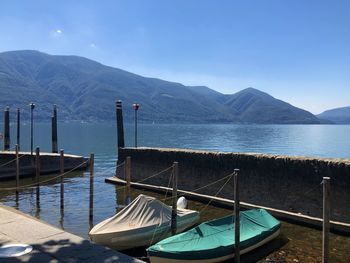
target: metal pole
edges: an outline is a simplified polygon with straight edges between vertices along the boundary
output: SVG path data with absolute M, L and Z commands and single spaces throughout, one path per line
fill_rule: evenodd
M 10 149 L 10 122 L 9 111 L 9 107 L 6 107 L 4 113 L 4 150 L 6 151 Z
M 16 144 L 16 149 L 15 147 L 16 155 L 16 195 L 20 194 L 19 193 L 19 166 L 20 168 L 19 163 L 19 146 L 20 145 Z
M 323 177 L 323 222 L 322 243 L 322 263 L 328 263 L 329 261 L 329 237 L 330 221 L 329 223 L 330 217 L 330 177 Z
M 240 170 L 235 168 L 234 173 L 234 201 L 235 221 L 235 250 L 234 255 L 235 263 L 240 263 L 240 209 L 239 190 L 239 176 Z
M 64 179 L 62 175 L 64 174 L 64 151 L 62 148 L 60 151 L 60 175 L 61 173 L 60 182 L 60 209 L 63 210 L 64 208 Z
M 172 182 L 173 186 L 172 197 L 172 212 L 171 225 L 171 229 L 172 235 L 175 235 L 177 231 L 177 188 L 178 170 L 178 162 L 174 162 L 173 165 L 173 175 Z
M 90 190 L 89 207 L 89 220 L 91 224 L 93 220 L 93 201 L 94 183 L 94 153 L 90 154 Z
M 17 108 L 17 140 L 18 150 L 20 150 L 20 110 L 21 109 Z

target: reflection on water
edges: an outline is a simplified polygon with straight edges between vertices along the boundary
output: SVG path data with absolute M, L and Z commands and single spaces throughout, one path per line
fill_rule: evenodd
M 350 125 L 243 125 L 221 124 L 146 124 L 140 123 L 138 127 L 138 142 L 139 146 L 162 147 L 171 147 L 236 152 L 250 152 L 297 155 L 350 158 Z M 116 152 L 116 129 L 114 123 L 101 123 L 97 124 L 83 123 L 58 123 L 58 140 L 59 148 L 64 149 L 66 153 L 82 154 L 87 156 L 91 153 L 99 154 L 105 162 L 114 160 Z M 37 123 L 34 127 L 34 144 L 40 147 L 42 151 L 51 151 L 51 125 L 47 123 Z M 21 130 L 21 149 L 26 150 L 30 149 L 29 130 L 29 125 L 22 125 Z M 133 125 L 125 123 L 126 146 L 134 146 Z M 15 129 L 11 129 L 11 137 L 16 138 Z
M 0 194 L 0 201 L 7 205 L 15 207 L 24 212 L 32 215 L 58 227 L 83 237 L 88 238 L 88 233 L 92 226 L 105 219 L 114 215 L 117 211 L 125 206 L 126 194 L 125 187 L 118 191 L 117 187 L 104 183 L 105 173 L 96 173 L 95 180 L 95 185 L 94 200 L 93 219 L 89 214 L 89 172 L 75 172 L 68 175 L 64 180 L 65 186 L 65 203 L 64 210 L 60 210 L 60 183 L 58 179 L 44 185 L 40 185 L 40 198 L 36 198 L 37 191 L 36 187 L 20 190 L 17 200 L 15 192 L 9 191 L 2 191 Z M 321 231 L 287 223 L 282 221 L 282 228 L 280 237 L 254 252 L 244 256 L 242 262 L 321 262 Z M 331 262 L 349 262 L 350 238 L 331 234 L 331 249 L 330 254 L 331 258 Z M 194 201 L 188 201 L 189 209 L 201 211 L 201 222 L 231 214 L 231 210 L 210 206 Z M 162 199 L 166 196 L 147 191 L 132 189 L 131 194 L 132 200 L 141 193 L 150 195 Z M 145 254 L 144 250 L 132 250 L 126 252 L 134 256 L 138 256 L 143 258 Z M 21 180 L 21 185 L 34 183 L 34 179 L 28 178 Z M 11 182 L 1 182 L 1 187 L 13 187 L 15 183 Z M 166 201 L 170 206 L 170 200 Z
M 95 153 L 94 207 L 92 221 L 89 215 L 89 172 L 77 172 L 69 173 L 64 179 L 65 186 L 64 191 L 64 210 L 60 210 L 60 183 L 58 179 L 40 186 L 40 199 L 37 200 L 36 187 L 22 189 L 18 195 L 13 191 L 0 191 L 0 201 L 67 231 L 88 238 L 89 229 L 97 223 L 113 215 L 125 205 L 125 194 L 123 190 L 118 192 L 115 187 L 104 182 L 105 178 L 114 175 L 116 158 L 116 132 L 114 124 L 65 124 L 59 123 L 59 148 L 63 148 L 66 153 L 72 153 L 87 156 L 91 153 Z M 139 145 L 146 146 L 171 147 L 202 149 L 225 151 L 253 152 L 334 157 L 350 157 L 350 126 L 314 125 L 173 125 L 163 125 L 139 124 Z M 321 231 L 307 228 L 282 222 L 282 236 L 256 255 L 260 256 L 268 254 L 261 262 L 321 262 Z M 331 262 L 350 262 L 350 238 L 331 234 Z M 50 124 L 36 124 L 34 143 L 44 151 L 51 151 Z M 232 211 L 210 206 L 200 215 L 202 221 L 226 215 Z M 29 125 L 22 127 L 22 150 L 29 150 Z M 133 145 L 133 125 L 125 125 L 126 145 Z M 200 203 L 190 201 L 190 209 L 202 210 L 204 206 Z M 0 182 L 0 187 L 15 187 L 15 181 Z M 21 179 L 21 185 L 31 184 L 35 183 L 35 178 Z M 131 194 L 134 199 L 141 191 L 133 190 Z M 246 257 L 247 261 L 255 261 L 258 259 Z M 164 197 L 153 193 L 148 193 L 159 198 Z M 11 129 L 13 139 L 15 129 Z M 277 249 L 274 253 L 270 250 Z

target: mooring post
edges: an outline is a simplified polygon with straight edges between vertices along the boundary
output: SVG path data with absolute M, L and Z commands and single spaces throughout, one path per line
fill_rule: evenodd
M 58 153 L 57 135 L 57 107 L 58 106 L 54 105 L 53 110 L 53 115 L 51 119 L 52 121 L 52 152 L 54 153 Z
M 10 122 L 9 111 L 9 107 L 6 107 L 4 113 L 4 150 L 6 151 L 10 149 Z
M 171 229 L 172 235 L 175 235 L 177 231 L 177 189 L 178 171 L 178 162 L 174 162 L 173 165 L 173 174 L 172 183 L 173 187 L 172 196 L 172 212 L 171 225 Z
M 21 109 L 17 108 L 17 140 L 18 150 L 20 150 L 20 110 Z
M 117 139 L 118 144 L 117 146 L 119 150 L 119 148 L 124 148 L 125 146 L 124 137 L 123 120 L 122 105 L 122 101 L 118 100 L 116 103 L 116 107 L 117 125 L 117 135 L 118 141 Z
M 122 102 L 123 101 L 119 100 L 117 101 L 116 102 L 116 111 L 117 129 L 117 152 L 118 158 L 116 162 L 116 167 L 115 176 L 117 176 L 118 159 L 120 159 L 119 156 L 120 156 L 119 151 L 120 148 L 124 148 L 125 147 L 124 136 L 123 120 L 122 107 Z
M 126 204 L 128 205 L 131 201 L 131 192 L 130 188 L 131 178 L 131 158 L 132 157 L 128 156 L 125 161 L 125 167 L 126 185 Z
M 60 151 L 60 184 L 60 209 L 63 210 L 64 208 L 64 178 L 63 176 L 65 168 L 64 167 L 64 151 L 62 148 Z
M 33 127 L 34 123 L 33 122 L 33 111 L 35 107 L 35 104 L 33 103 L 28 104 L 30 105 L 30 117 L 31 121 L 30 130 L 30 140 L 31 144 L 30 142 L 31 152 L 31 157 L 33 154 Z
M 239 176 L 240 170 L 235 168 L 234 173 L 234 201 L 235 221 L 235 244 L 234 261 L 235 263 L 239 263 L 240 261 L 240 209 L 239 190 Z
M 38 184 L 39 185 L 40 168 L 40 148 L 38 147 L 36 147 L 36 157 L 35 161 L 36 171 L 36 181 Z
M 36 184 L 37 182 L 36 189 L 36 193 L 37 207 L 40 207 L 40 186 L 39 182 L 40 170 L 40 148 L 38 147 L 36 147 L 36 156 L 35 160 L 36 174 Z
M 91 223 L 93 220 L 93 203 L 94 185 L 94 153 L 90 154 L 90 188 L 89 211 L 89 219 Z
M 137 118 L 137 113 L 140 106 L 140 104 L 136 103 L 134 103 L 133 106 L 135 113 L 135 117 L 134 122 L 135 120 L 134 130 L 135 128 L 134 132 L 136 133 L 134 133 L 135 139 L 134 137 L 135 148 L 137 148 L 137 130 L 138 126 L 137 128 L 138 123 Z
M 19 163 L 19 146 L 20 145 L 16 144 L 16 149 L 15 147 L 16 155 L 16 194 L 18 197 L 19 191 L 19 168 L 20 170 L 19 166 L 20 168 Z
M 329 261 L 329 239 L 330 221 L 329 223 L 330 217 L 330 177 L 323 177 L 323 222 L 322 243 L 322 263 L 328 263 Z

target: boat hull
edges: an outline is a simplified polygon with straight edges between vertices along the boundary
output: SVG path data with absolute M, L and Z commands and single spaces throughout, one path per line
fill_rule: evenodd
M 157 242 L 170 236 L 171 230 L 172 208 L 153 197 L 152 197 L 141 194 L 114 216 L 103 221 L 93 227 L 89 233 L 90 238 L 93 242 L 119 250 L 124 250 L 139 247 L 149 246 Z M 177 234 L 191 227 L 199 221 L 199 211 L 178 208 L 177 211 L 176 223 L 177 229 Z
M 164 258 L 152 256 L 150 258 L 151 263 L 203 263 L 210 263 L 221 262 L 234 258 L 234 253 L 214 258 L 206 259 L 200 259 L 196 260 L 190 259 L 189 260 L 183 259 L 176 259 Z M 256 244 L 252 246 L 246 248 L 240 251 L 240 255 L 242 255 L 251 251 L 269 242 L 279 236 L 280 232 L 280 230 L 278 230 L 272 235 L 268 237 Z
M 118 250 L 125 250 L 138 247 L 146 247 L 156 243 L 161 240 L 171 236 L 171 226 L 169 222 L 165 224 L 160 226 L 150 226 L 143 228 L 138 228 L 127 231 L 98 234 L 90 234 L 91 240 L 96 243 L 102 245 Z M 189 217 L 178 222 L 177 229 L 177 233 L 180 233 L 189 228 L 193 226 L 198 222 L 199 218 L 199 214 L 193 214 L 193 216 Z
M 150 259 L 152 263 L 163 262 L 219 262 L 227 260 L 234 257 L 235 237 L 234 239 L 235 227 L 234 219 L 233 215 L 205 222 L 183 233 L 168 238 L 161 241 L 147 249 Z M 244 254 L 254 249 L 263 245 L 278 236 L 280 232 L 280 222 L 263 209 L 253 209 L 240 212 L 240 254 Z

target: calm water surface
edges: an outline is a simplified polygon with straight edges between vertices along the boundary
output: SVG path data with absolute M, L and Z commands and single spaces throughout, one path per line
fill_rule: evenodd
M 124 193 L 111 185 L 104 183 L 105 178 L 114 175 L 116 157 L 116 129 L 114 123 L 96 124 L 75 123 L 71 124 L 59 123 L 59 148 L 64 149 L 66 153 L 80 154 L 87 156 L 91 153 L 95 153 L 95 174 L 94 215 L 93 222 L 89 222 L 88 210 L 89 198 L 89 183 L 88 172 L 75 172 L 68 175 L 65 179 L 65 209 L 62 214 L 59 208 L 60 187 L 58 181 L 53 181 L 40 187 L 40 207 L 37 206 L 35 187 L 22 190 L 17 201 L 13 191 L 0 191 L 0 201 L 10 206 L 16 207 L 22 211 L 42 219 L 75 234 L 86 237 L 91 226 L 112 215 L 124 205 Z M 294 155 L 346 158 L 350 158 L 350 125 L 214 125 L 177 125 L 140 124 L 138 145 L 154 147 L 171 147 L 240 152 L 251 152 Z M 321 232 L 313 229 L 283 223 L 281 238 L 275 241 L 274 247 L 280 249 L 272 253 L 270 247 L 260 255 L 270 254 L 262 262 L 319 262 L 321 250 Z M 332 235 L 331 243 L 332 247 L 331 252 L 332 262 L 350 262 L 350 238 Z M 45 123 L 35 124 L 35 145 L 40 146 L 42 151 L 50 151 L 50 125 Z M 202 214 L 202 221 L 230 213 L 230 211 L 209 206 Z M 29 150 L 29 125 L 22 125 L 22 150 Z M 133 125 L 125 124 L 126 146 L 134 146 Z M 201 210 L 204 206 L 200 203 L 190 202 L 190 207 Z M 0 187 L 7 187 L 14 186 L 14 182 L 0 182 Z M 22 186 L 33 182 L 31 178 L 21 180 Z M 15 141 L 15 125 L 11 126 L 12 142 Z M 132 196 L 136 196 L 141 192 L 134 190 Z

